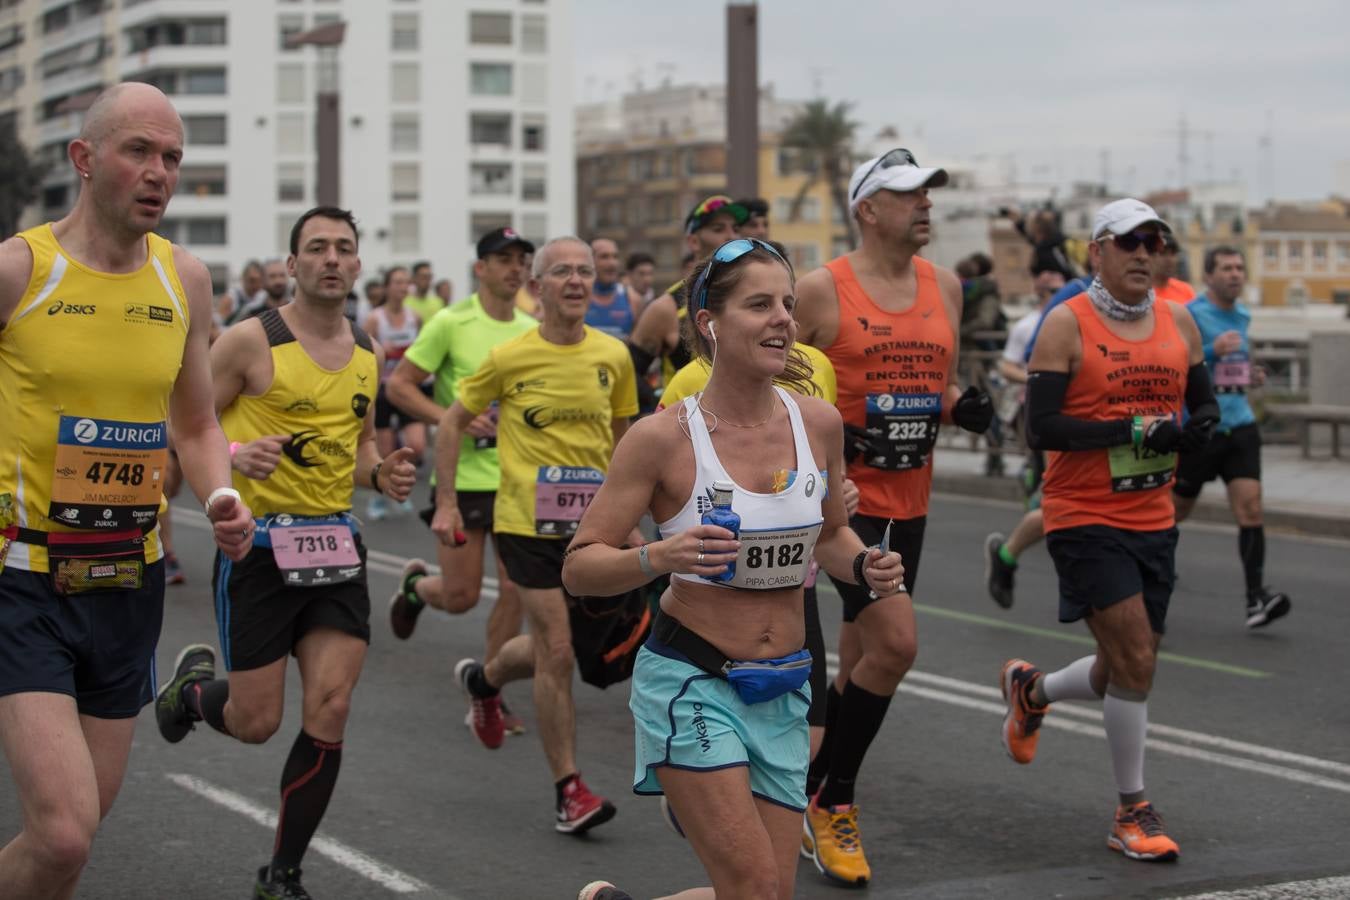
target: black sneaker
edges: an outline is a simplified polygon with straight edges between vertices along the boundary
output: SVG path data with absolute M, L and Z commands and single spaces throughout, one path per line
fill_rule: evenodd
M 399 583 L 399 587 L 391 599 L 389 608 L 391 630 L 396 637 L 402 640 L 408 639 L 415 630 L 417 619 L 425 607 L 425 603 L 412 601 L 408 597 L 410 579 L 424 577 L 428 574 L 426 563 L 419 559 L 412 559 L 405 564 Z
M 1246 628 L 1253 629 L 1264 626 L 1288 613 L 1291 608 L 1290 597 L 1280 592 L 1273 592 L 1266 586 L 1259 591 L 1248 594 L 1246 613 Z
M 254 900 L 312 900 L 311 896 L 301 884 L 301 869 L 295 868 L 277 869 L 269 865 L 260 868 L 254 890 Z
M 991 597 L 1002 609 L 1012 608 L 1014 601 L 1014 582 L 1016 567 L 1008 565 L 1001 557 L 999 552 L 1005 541 L 1005 535 L 996 532 L 987 535 L 984 546 L 986 586 Z
M 215 676 L 215 653 L 210 646 L 202 644 L 192 644 L 183 648 L 176 659 L 173 677 L 160 688 L 155 700 L 155 713 L 160 732 L 166 741 L 177 744 L 193 729 L 194 715 L 181 698 L 185 686 L 198 681 L 212 680 Z

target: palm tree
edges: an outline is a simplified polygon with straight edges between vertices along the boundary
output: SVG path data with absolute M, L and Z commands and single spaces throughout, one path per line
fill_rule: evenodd
M 808 191 L 821 179 L 825 180 L 852 247 L 857 245 L 848 206 L 847 183 L 852 165 L 852 144 L 858 123 L 848 119 L 852 104 L 843 100 L 833 105 L 823 98 L 808 102 L 799 114 L 786 127 L 780 141 L 782 146 L 798 150 L 801 156 L 801 166 L 807 177 L 794 199 L 788 219 L 795 221 Z

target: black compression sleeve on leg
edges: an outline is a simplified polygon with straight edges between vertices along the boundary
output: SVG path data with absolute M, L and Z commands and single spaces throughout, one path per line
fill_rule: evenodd
M 826 694 L 825 729 L 818 752 L 809 765 L 806 786 L 807 798 L 813 797 L 829 772 L 834 735 L 837 728 L 837 719 L 841 697 L 836 688 L 834 680 L 830 679 Z
M 215 730 L 224 734 L 230 734 L 225 723 L 223 710 L 229 698 L 229 679 L 215 679 L 204 681 L 193 682 L 184 688 L 184 701 L 199 718 Z
M 1097 421 L 1081 419 L 1063 414 L 1062 409 L 1070 378 L 1067 373 L 1037 370 L 1028 375 L 1026 408 L 1028 445 L 1035 450 L 1075 451 L 1107 448 L 1132 443 L 1132 422 L 1128 419 Z
M 820 808 L 853 803 L 855 782 L 865 755 L 881 726 L 894 694 L 876 695 L 862 688 L 850 680 L 846 684 L 841 698 L 828 776 L 820 790 L 818 804 Z
M 1239 530 L 1239 549 L 1244 571 L 1246 590 L 1249 595 L 1259 592 L 1263 586 L 1264 576 L 1265 541 L 1263 525 L 1241 526 Z
M 281 785 L 281 801 L 272 866 L 277 869 L 298 868 L 306 850 L 325 812 L 337 780 L 342 754 L 342 743 L 327 743 L 312 737 L 302 730 L 297 737 L 283 770 Z

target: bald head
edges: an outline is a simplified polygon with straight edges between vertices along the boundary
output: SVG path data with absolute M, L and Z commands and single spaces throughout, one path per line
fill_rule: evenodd
M 123 82 L 112 86 L 100 93 L 86 113 L 79 138 L 94 147 L 128 123 L 151 123 L 174 128 L 181 136 L 182 126 L 180 117 L 167 97 L 159 88 L 140 82 Z

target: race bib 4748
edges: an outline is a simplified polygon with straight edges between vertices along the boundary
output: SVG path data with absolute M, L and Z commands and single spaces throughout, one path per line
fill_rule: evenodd
M 62 415 L 59 422 L 50 505 L 48 518 L 65 525 L 85 529 L 147 528 L 153 525 L 162 496 L 164 475 L 167 462 L 167 430 L 164 422 L 140 423 Z

